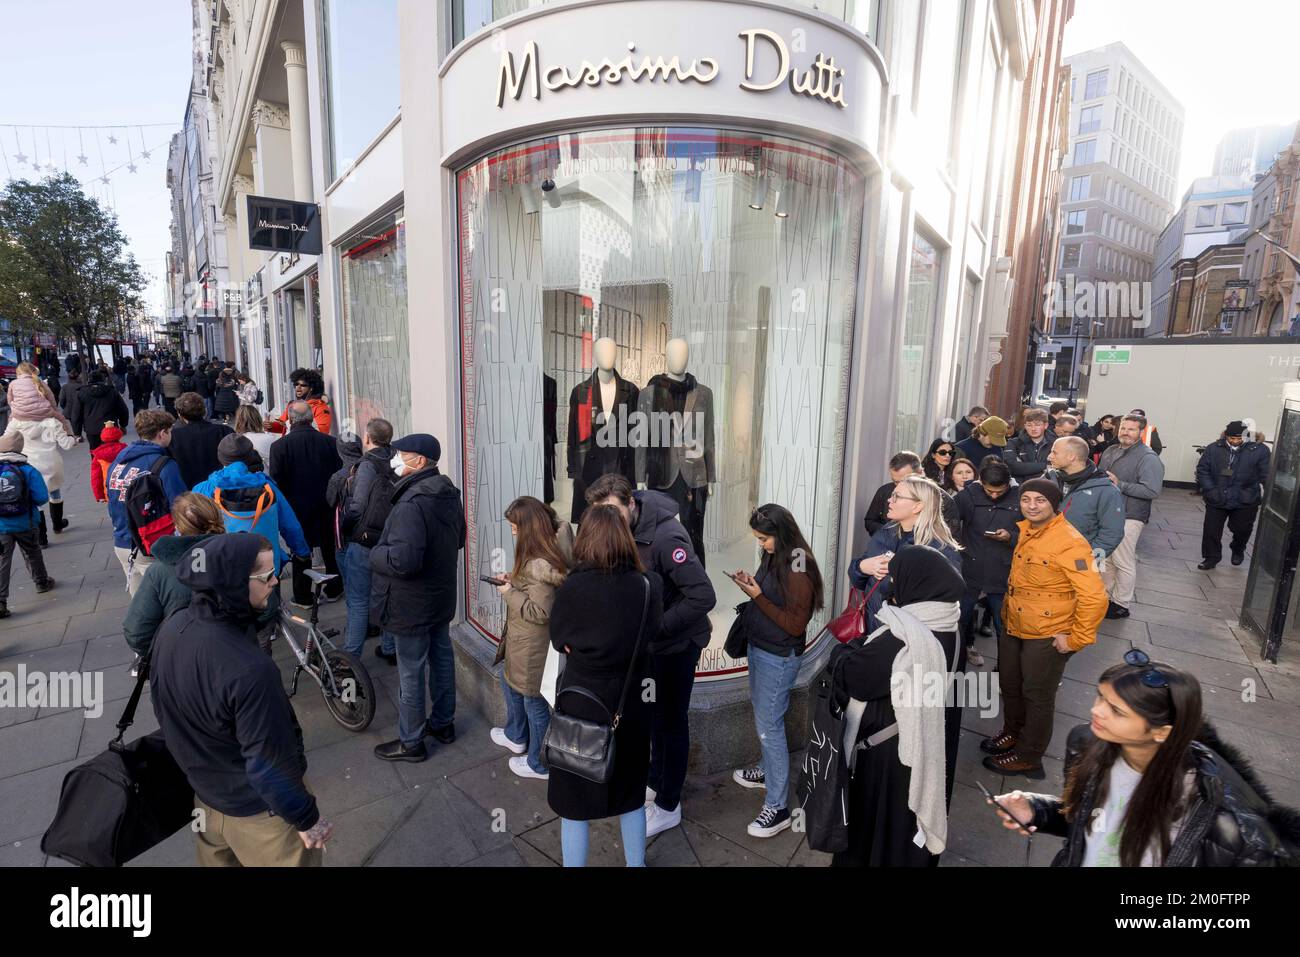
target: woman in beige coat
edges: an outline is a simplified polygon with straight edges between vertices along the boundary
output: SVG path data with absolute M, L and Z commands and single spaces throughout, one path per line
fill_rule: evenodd
M 505 728 L 491 728 L 491 740 L 516 755 L 509 760 L 510 769 L 521 777 L 545 780 L 550 776 L 543 759 L 542 744 L 550 719 L 550 710 L 540 690 L 549 645 L 549 617 L 556 589 L 562 584 L 572 560 L 573 535 L 569 524 L 558 520 L 555 511 L 536 498 L 524 496 L 513 501 L 504 514 L 515 537 L 515 566 L 498 588 L 506 605 L 506 621 L 496 660 L 505 664 L 500 678 L 508 714 Z

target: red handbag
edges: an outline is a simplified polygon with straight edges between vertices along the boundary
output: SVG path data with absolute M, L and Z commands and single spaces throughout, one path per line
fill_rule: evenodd
M 884 579 L 878 579 L 869 591 L 863 593 L 859 588 L 852 589 L 846 609 L 828 624 L 827 629 L 839 642 L 846 643 L 866 634 L 866 618 L 868 601 Z

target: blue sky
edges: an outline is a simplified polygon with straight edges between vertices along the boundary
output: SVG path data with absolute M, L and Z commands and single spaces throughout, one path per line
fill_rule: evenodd
M 90 130 L 79 145 L 76 129 L 48 131 L 53 162 L 62 170 L 65 150 L 69 170 L 87 185 L 87 192 L 112 204 L 142 266 L 156 278 L 163 273 L 162 258 L 168 247 L 169 197 L 165 183 L 167 141 L 182 122 L 190 75 L 191 19 L 189 0 L 123 0 L 111 3 L 88 0 L 0 0 L 0 124 L 23 124 L 16 147 L 13 129 L 0 126 L 0 148 L 9 167 L 0 162 L 0 178 L 35 176 L 29 167 L 19 166 L 14 155 L 20 152 L 44 165 L 47 160 L 46 132 L 38 131 L 34 152 L 32 131 L 26 127 L 163 123 L 171 125 L 101 131 L 98 147 Z M 101 173 L 100 147 L 109 170 L 134 158 L 139 172 L 110 174 L 111 188 L 91 181 Z M 146 298 L 152 309 L 161 307 L 161 284 L 155 283 Z M 81 167 L 76 158 L 83 145 L 89 163 Z M 151 148 L 151 160 L 140 159 L 141 148 Z M 115 146 L 107 141 L 110 133 L 118 140 Z

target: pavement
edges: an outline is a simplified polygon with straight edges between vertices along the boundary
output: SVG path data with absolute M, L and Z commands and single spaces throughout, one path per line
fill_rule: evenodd
M 1044 783 L 1003 777 L 983 769 L 978 741 L 1000 729 L 1000 719 L 966 708 L 944 866 L 1019 866 L 1025 863 L 1025 844 L 998 825 L 975 785 L 980 780 L 996 794 L 1018 787 L 1060 793 L 1064 742 L 1072 726 L 1086 722 L 1098 675 L 1133 646 L 1198 676 L 1204 687 L 1205 709 L 1224 738 L 1245 750 L 1277 800 L 1300 808 L 1300 647 L 1284 645 L 1278 665 L 1260 660 L 1257 641 L 1236 624 L 1249 564 L 1197 571 L 1202 510 L 1200 499 L 1172 487 L 1156 502 L 1152 521 L 1140 540 L 1137 599 L 1129 619 L 1104 621 L 1096 644 L 1070 660 L 1057 701 L 1057 716 Z M 545 782 L 517 778 L 507 767 L 508 754 L 490 742 L 486 719 L 464 709 L 456 718 L 457 739 L 420 764 L 387 764 L 373 757 L 372 747 L 396 736 L 397 675 L 367 648 L 365 662 L 380 692 L 377 716 L 365 733 L 349 733 L 331 719 L 314 684 L 304 679 L 293 704 L 304 731 L 309 767 L 307 781 L 336 830 L 326 857 L 326 866 L 557 866 L 561 859 L 558 817 L 547 806 Z M 127 599 L 122 571 L 114 555 L 106 508 L 91 498 L 85 445 L 65 454 L 68 530 L 52 539 L 45 560 L 58 585 L 50 594 L 35 595 L 24 563 L 16 561 L 9 603 L 14 616 L 0 623 L 0 670 L 102 672 L 106 705 L 96 719 L 72 709 L 0 707 L 0 866 L 65 866 L 41 853 L 39 839 L 53 816 L 64 774 L 106 747 L 134 682 L 127 673 L 132 654 L 120 632 Z M 650 840 L 648 866 L 825 866 L 830 856 L 810 850 L 803 835 L 790 830 L 768 840 L 749 838 L 745 828 L 761 808 L 763 792 L 739 788 L 727 773 L 686 781 L 682 825 Z M 185 829 L 132 862 L 131 866 L 194 865 L 193 835 Z M 618 826 L 613 820 L 592 825 L 590 864 L 622 865 Z M 1029 864 L 1045 867 L 1059 848 L 1059 839 L 1039 837 L 1029 851 Z M 131 736 L 157 729 L 146 691 Z M 322 621 L 338 625 L 345 616 L 341 601 L 322 610 Z M 988 672 L 996 661 L 995 641 L 979 639 Z M 288 681 L 288 648 L 275 652 Z

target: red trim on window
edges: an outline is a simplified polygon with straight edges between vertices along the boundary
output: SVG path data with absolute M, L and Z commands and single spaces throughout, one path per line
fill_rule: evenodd
M 382 234 L 376 237 L 371 238 L 348 250 L 343 254 L 345 258 L 357 255 L 377 245 L 392 240 L 397 231 L 397 227 L 393 227 Z

